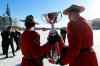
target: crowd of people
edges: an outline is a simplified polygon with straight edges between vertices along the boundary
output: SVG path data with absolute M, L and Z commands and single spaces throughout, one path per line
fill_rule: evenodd
M 45 58 L 49 58 L 49 62 L 53 64 L 58 64 L 62 66 L 69 64 L 69 66 L 98 66 L 98 64 L 96 54 L 93 48 L 92 49 L 93 43 L 93 33 L 92 29 L 89 24 L 88 24 L 86 19 L 81 16 L 80 17 L 80 13 L 84 11 L 85 9 L 84 7 L 76 5 L 71 5 L 71 6 L 63 11 L 63 12 L 64 15 L 68 15 L 69 22 L 68 23 L 67 28 L 64 28 L 60 30 L 61 35 L 60 36 L 56 30 L 51 30 L 47 38 L 47 42 L 42 46 L 40 46 L 40 37 L 39 33 L 32 29 L 33 28 L 34 28 L 37 23 L 34 19 L 34 16 L 30 15 L 26 16 L 25 23 L 25 27 L 26 27 L 25 31 L 21 34 L 20 38 L 20 42 L 18 41 L 19 37 L 15 39 L 17 46 L 18 46 L 17 49 L 16 49 L 17 51 L 20 47 L 22 53 L 23 57 L 22 58 L 21 66 L 43 66 L 43 64 L 42 60 Z M 13 56 L 15 55 L 14 52 L 13 42 L 12 39 L 14 35 L 14 33 L 9 31 L 10 27 L 8 27 L 7 30 L 1 33 L 2 37 L 4 40 L 2 41 L 3 53 L 4 54 L 8 57 L 8 49 L 10 45 L 11 45 Z M 55 62 L 55 60 L 52 55 L 54 54 L 52 53 L 57 53 L 58 54 L 54 56 L 60 56 Z M 63 45 L 65 44 L 66 34 L 67 36 L 68 42 L 68 46 Z M 53 50 L 51 54 L 51 49 L 54 49 L 54 52 Z M 6 32 L 6 36 L 4 35 Z M 17 37 L 16 35 L 14 38 Z M 19 47 L 18 45 L 20 45 L 21 46 Z M 20 35 L 19 32 L 18 34 Z M 10 39 L 9 37 L 10 35 Z M 56 49 L 56 52 L 55 51 Z
M 19 40 L 21 33 L 17 30 L 19 29 L 15 29 L 11 26 L 8 26 L 6 29 L 1 32 L 2 42 L 2 47 L 3 55 L 6 55 L 5 58 L 8 58 L 8 53 L 9 47 L 11 47 L 13 56 L 15 56 L 15 51 L 19 50 Z M 16 48 L 14 48 L 14 41 L 16 45 Z

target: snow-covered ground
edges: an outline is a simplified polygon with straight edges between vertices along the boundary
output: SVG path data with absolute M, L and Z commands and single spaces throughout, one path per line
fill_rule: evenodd
M 18 64 L 20 64 L 22 56 L 21 51 L 20 50 L 15 53 L 17 55 L 13 57 L 12 56 L 11 49 L 9 48 L 10 49 L 9 52 L 9 58 L 5 59 L 4 60 L 4 55 L 2 55 L 1 40 L 2 42 L 1 35 L 0 37 L 0 66 L 18 66 Z M 95 30 L 94 33 L 94 44 L 93 48 L 95 49 L 97 55 L 98 61 L 99 66 L 100 66 L 100 43 L 99 45 L 100 41 L 100 30 Z M 39 31 L 39 32 L 41 36 L 41 45 L 43 45 L 46 41 L 46 39 L 48 32 Z M 43 60 L 44 66 L 58 66 L 60 65 L 50 64 L 47 59 L 45 59 Z M 16 44 L 13 45 L 16 47 Z M 67 41 L 66 39 L 66 43 L 67 45 Z

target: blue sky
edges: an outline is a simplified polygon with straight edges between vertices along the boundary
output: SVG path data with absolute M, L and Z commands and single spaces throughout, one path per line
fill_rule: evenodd
M 42 14 L 49 12 L 56 11 L 62 11 L 66 8 L 72 4 L 76 4 L 84 6 L 86 9 L 84 13 L 82 13 L 83 16 L 89 19 L 92 19 L 96 17 L 97 16 L 93 17 L 92 16 L 94 15 L 92 10 L 95 10 L 91 7 L 95 7 L 93 8 L 97 7 L 93 5 L 97 5 L 93 2 L 100 2 L 99 0 L 8 0 L 10 4 L 11 16 L 15 17 L 19 19 L 22 19 L 26 17 L 24 16 L 31 14 L 35 16 L 36 20 L 40 22 L 41 24 L 43 22 L 42 18 Z M 1 16 L 3 12 L 4 14 L 5 7 L 4 7 L 6 0 L 0 0 L 0 14 Z M 63 20 L 64 21 L 65 21 L 64 18 L 65 20 L 64 16 L 65 17 L 64 15 Z M 99 17 L 98 15 L 97 17 Z

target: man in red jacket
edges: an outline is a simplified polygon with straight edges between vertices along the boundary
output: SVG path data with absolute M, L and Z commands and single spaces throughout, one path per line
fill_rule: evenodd
M 22 33 L 20 41 L 20 46 L 23 56 L 21 64 L 21 66 L 43 66 L 42 60 L 44 55 L 49 52 L 51 48 L 54 48 L 52 47 L 56 44 L 54 43 L 59 40 L 59 38 L 55 39 L 56 35 L 52 36 L 50 35 L 48 36 L 48 40 L 46 44 L 44 46 L 40 46 L 40 36 L 36 31 L 32 31 L 32 27 L 36 26 L 34 25 L 37 24 L 33 19 L 33 16 L 32 15 L 28 15 L 26 18 L 25 23 L 26 30 Z
M 98 66 L 96 55 L 94 49 L 92 48 L 93 46 L 93 34 L 92 30 L 85 19 L 84 18 L 80 16 L 80 13 L 84 11 L 84 8 L 81 6 L 75 5 L 70 6 L 69 8 L 65 9 L 63 13 L 66 15 L 68 15 L 69 21 L 67 28 L 67 36 L 69 45 L 67 49 L 63 51 L 65 52 L 62 54 L 61 62 L 60 60 L 61 64 L 66 65 L 64 64 L 69 64 L 69 66 Z

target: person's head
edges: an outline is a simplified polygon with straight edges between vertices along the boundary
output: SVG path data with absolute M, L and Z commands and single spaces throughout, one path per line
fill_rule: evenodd
M 80 13 L 84 11 L 86 9 L 84 7 L 76 5 L 71 5 L 71 6 L 63 11 L 64 16 L 65 15 L 68 15 L 68 18 L 72 21 L 76 21 L 77 19 L 78 16 L 79 18 Z
M 9 26 L 5 29 L 8 31 L 12 30 L 11 29 L 11 26 Z
M 26 16 L 25 22 L 25 26 L 26 28 L 30 28 L 34 27 L 37 23 L 35 21 L 33 16 L 31 15 L 27 15 L 29 16 Z

